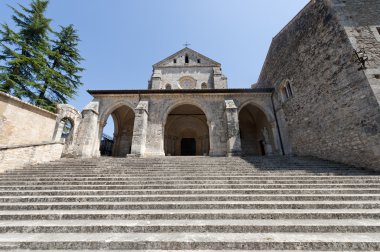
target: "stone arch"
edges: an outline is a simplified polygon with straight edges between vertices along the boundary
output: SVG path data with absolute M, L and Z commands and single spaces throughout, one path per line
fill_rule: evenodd
M 99 132 L 100 151 L 102 155 L 110 155 L 120 157 L 126 157 L 126 155 L 131 153 L 132 139 L 133 135 L 133 131 L 135 116 L 135 112 L 128 103 L 124 102 L 118 102 L 109 107 L 101 114 L 99 126 L 100 127 Z M 104 137 L 103 132 L 105 125 L 110 115 L 114 123 L 114 128 L 113 133 L 112 140 L 107 137 Z
M 114 103 L 113 103 L 107 107 L 104 108 L 100 114 L 99 119 L 99 123 L 101 127 L 104 127 L 108 118 L 112 113 L 114 111 L 120 107 L 123 106 L 125 106 L 129 108 L 135 113 L 134 109 L 135 107 L 133 104 L 127 101 L 119 101 Z
M 78 131 L 79 127 L 78 127 L 82 120 L 82 114 L 72 106 L 67 104 L 57 104 L 57 116 L 53 139 L 56 141 L 62 141 L 62 136 L 64 129 L 66 120 L 69 120 L 72 126 L 70 131 L 65 139 L 65 145 L 63 149 L 62 156 L 67 157 L 75 156 L 74 151 L 75 142 L 77 141 Z
M 263 108 L 256 103 L 252 102 L 247 102 L 240 106 L 238 112 L 239 122 L 239 126 L 242 154 L 250 156 L 253 155 L 273 155 L 277 146 L 277 136 L 276 132 L 275 119 L 270 117 L 272 113 L 267 113 Z
M 165 127 L 167 120 L 167 118 L 171 111 L 178 107 L 182 105 L 191 105 L 196 107 L 202 111 L 206 116 L 207 120 L 207 122 L 208 126 L 210 121 L 211 115 L 211 113 L 203 108 L 204 106 L 198 102 L 193 100 L 184 99 L 184 100 L 175 103 L 170 105 L 166 110 L 162 117 L 163 127 Z
M 250 104 L 255 106 L 261 110 L 265 115 L 266 116 L 268 121 L 272 124 L 276 123 L 275 122 L 275 118 L 272 110 L 271 109 L 271 108 L 266 107 L 259 103 L 254 99 L 250 99 L 240 104 L 238 108 L 238 113 L 246 106 Z
M 184 103 L 174 105 L 169 109 L 164 121 L 164 149 L 166 155 L 173 155 L 177 156 L 182 155 L 208 155 L 210 147 L 209 126 L 205 112 L 198 106 L 184 102 Z

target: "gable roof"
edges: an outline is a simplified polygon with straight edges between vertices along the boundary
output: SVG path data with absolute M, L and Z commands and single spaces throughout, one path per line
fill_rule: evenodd
M 206 62 L 207 63 L 202 63 L 201 66 L 210 66 L 219 67 L 222 65 L 221 64 L 199 53 L 187 47 L 186 47 L 164 59 L 153 65 L 153 67 L 170 67 L 164 64 L 170 61 L 171 63 L 173 59 L 178 57 L 181 55 L 192 54 L 196 55 L 199 59 L 202 59 L 202 62 Z

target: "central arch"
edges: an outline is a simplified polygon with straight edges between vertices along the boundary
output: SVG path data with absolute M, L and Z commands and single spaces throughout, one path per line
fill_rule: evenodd
M 166 124 L 165 123 L 164 143 L 165 155 L 170 156 L 193 156 L 208 155 L 210 146 L 209 142 L 209 131 L 207 123 L 207 118 L 204 112 L 196 106 L 189 104 L 183 104 L 171 110 L 167 117 Z

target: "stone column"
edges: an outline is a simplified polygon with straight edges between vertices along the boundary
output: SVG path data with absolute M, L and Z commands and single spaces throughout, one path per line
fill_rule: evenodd
M 76 155 L 82 157 L 95 157 L 100 156 L 99 146 L 100 142 L 98 138 L 99 130 L 98 116 L 99 114 L 99 102 L 94 100 L 87 105 L 82 112 L 82 117 L 83 117 L 82 121 L 79 126 L 78 132 L 77 145 Z
M 135 119 L 133 133 L 132 141 L 131 154 L 127 156 L 143 157 L 145 153 L 146 145 L 147 126 L 148 124 L 148 107 L 149 103 L 150 102 L 141 100 L 137 106 L 135 110 Z
M 237 156 L 241 155 L 241 144 L 239 128 L 239 123 L 237 107 L 235 104 L 233 100 L 225 100 L 225 102 L 226 110 L 225 108 L 227 123 L 227 156 Z
M 63 130 L 65 123 L 62 119 L 58 124 L 58 126 L 55 132 L 55 134 L 53 138 L 54 141 L 61 141 L 61 138 Z

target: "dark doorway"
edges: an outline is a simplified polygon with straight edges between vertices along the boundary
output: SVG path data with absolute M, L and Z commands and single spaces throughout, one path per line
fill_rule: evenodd
M 265 144 L 263 140 L 260 140 L 260 145 L 261 153 L 264 157 L 266 155 L 265 150 Z
M 194 138 L 183 138 L 181 141 L 181 155 L 184 156 L 195 156 L 196 154 L 196 142 Z

